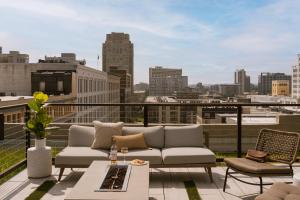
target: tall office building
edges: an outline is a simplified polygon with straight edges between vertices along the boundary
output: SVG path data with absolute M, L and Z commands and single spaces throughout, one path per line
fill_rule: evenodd
M 238 93 L 240 94 L 244 94 L 246 92 L 250 92 L 250 76 L 248 76 L 246 75 L 246 71 L 243 69 L 239 70 L 236 70 L 234 76 L 234 82 L 235 84 L 239 84 L 239 89 Z
M 186 76 L 182 76 L 182 69 L 178 69 L 164 68 L 159 66 L 155 66 L 157 67 L 149 68 L 149 95 L 152 96 L 168 96 L 172 95 L 176 91 L 180 91 L 187 87 L 188 85 L 188 77 Z
M 108 72 L 108 73 L 112 70 L 126 70 L 131 76 L 131 91 L 133 91 L 134 75 L 134 59 L 133 61 L 134 53 L 134 48 L 133 44 L 130 40 L 130 38 L 129 34 L 112 32 L 111 34 L 107 34 L 105 43 L 103 43 L 102 48 L 102 67 L 104 72 Z
M 296 55 L 298 56 L 298 61 L 297 65 L 293 66 L 292 69 L 292 97 L 295 98 L 299 99 L 300 97 L 300 54 Z
M 267 72 L 265 73 L 261 73 L 258 77 L 258 88 L 259 94 L 264 95 L 271 95 L 272 93 L 272 81 L 275 80 L 288 80 L 289 82 L 289 89 L 291 92 L 291 76 L 283 73 L 271 73 Z

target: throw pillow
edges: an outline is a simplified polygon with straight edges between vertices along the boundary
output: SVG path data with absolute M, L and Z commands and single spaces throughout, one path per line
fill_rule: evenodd
M 104 149 L 108 149 L 111 147 L 112 143 L 112 136 L 117 135 L 122 135 L 122 128 L 124 123 L 123 122 L 113 123 L 105 123 L 98 121 L 93 121 L 93 122 L 95 129 L 95 137 L 92 146 L 90 147 L 94 149 L 99 148 Z
M 252 160 L 259 162 L 265 162 L 265 160 L 268 154 L 266 152 L 262 151 L 255 150 L 253 149 L 249 149 L 247 152 L 246 158 Z
M 131 149 L 146 149 L 147 147 L 146 143 L 145 142 L 144 134 L 142 133 L 137 134 L 124 136 L 113 136 L 113 139 L 116 143 L 118 150 L 119 151 L 120 151 L 122 147 L 126 147 L 130 150 Z

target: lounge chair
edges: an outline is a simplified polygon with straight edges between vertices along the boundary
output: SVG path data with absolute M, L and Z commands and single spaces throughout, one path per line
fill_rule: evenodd
M 299 148 L 300 134 L 295 132 L 288 132 L 275 130 L 265 129 L 261 129 L 256 145 L 256 150 L 263 151 L 268 153 L 267 160 L 273 162 L 278 162 L 286 166 L 278 165 L 274 165 L 273 163 L 265 162 L 261 163 L 256 161 L 245 158 L 225 158 L 224 161 L 226 163 L 227 167 L 224 183 L 223 190 L 225 193 L 227 178 L 229 176 L 241 182 L 253 185 L 260 185 L 260 193 L 264 192 L 263 191 L 263 185 L 270 185 L 273 183 L 263 183 L 263 177 L 282 176 L 293 176 L 293 171 L 292 164 L 295 162 L 297 154 Z M 248 182 L 240 179 L 234 176 L 232 176 L 237 173 L 250 176 L 259 178 L 259 183 Z

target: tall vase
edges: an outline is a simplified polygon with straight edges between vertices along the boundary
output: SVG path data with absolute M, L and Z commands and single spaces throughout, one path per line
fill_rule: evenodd
M 51 147 L 46 146 L 46 140 L 45 138 L 43 139 L 35 139 L 35 147 L 32 147 L 27 150 L 27 169 L 28 177 L 31 178 L 41 178 L 50 176 L 52 172 L 52 164 Z

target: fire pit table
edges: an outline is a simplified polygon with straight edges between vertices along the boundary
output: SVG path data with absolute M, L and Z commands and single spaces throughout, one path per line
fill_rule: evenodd
M 124 166 L 126 165 L 111 166 L 109 161 L 94 161 L 80 179 L 69 194 L 65 199 L 68 200 L 103 200 L 101 199 L 109 200 L 148 200 L 149 198 L 148 189 L 149 191 L 149 164 L 141 166 L 130 166 L 132 165 Z

